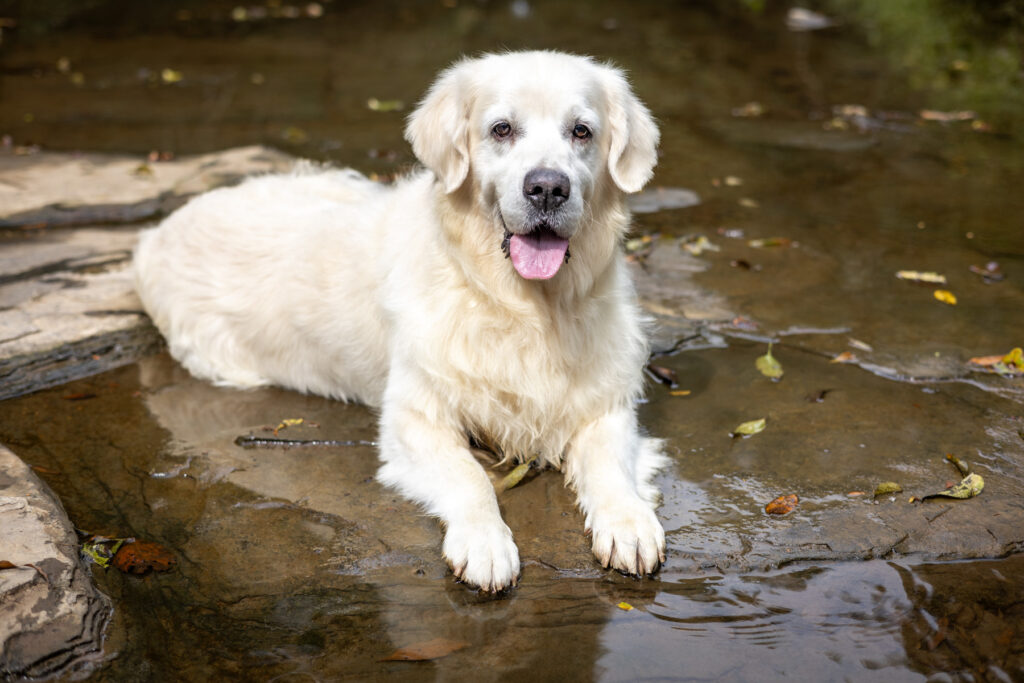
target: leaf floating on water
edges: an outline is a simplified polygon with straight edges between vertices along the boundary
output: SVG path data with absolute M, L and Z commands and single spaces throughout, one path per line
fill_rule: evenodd
M 782 495 L 765 505 L 765 513 L 775 515 L 784 515 L 793 511 L 798 505 L 799 500 L 796 494 Z
M 976 474 L 970 474 L 960 482 L 949 489 L 921 497 L 920 500 L 926 500 L 938 497 L 945 497 L 957 499 L 965 499 L 973 497 L 981 493 L 984 487 L 984 482 L 981 476 Z
M 674 390 L 669 392 L 671 396 L 681 397 L 683 396 L 687 396 L 691 395 L 692 391 L 690 390 Z
M 763 375 L 775 381 L 780 381 L 784 373 L 782 366 L 774 357 L 771 352 L 772 345 L 769 343 L 769 348 L 765 355 L 758 357 L 756 361 L 756 367 Z
M 934 272 L 923 272 L 907 270 L 902 270 L 895 273 L 898 279 L 929 284 L 947 284 L 947 280 L 945 276 Z
M 617 607 L 625 611 L 630 611 L 634 609 L 634 607 L 630 604 L 626 602 L 621 602 L 617 604 Z
M 532 456 L 530 459 L 518 465 L 507 475 L 499 482 L 498 489 L 499 492 L 505 491 L 514 487 L 521 482 L 529 470 L 532 464 L 536 460 L 536 456 Z
M 831 363 L 852 363 L 857 361 L 857 357 L 851 351 L 845 351 L 838 354 L 832 358 Z
M 177 563 L 177 558 L 166 548 L 156 543 L 148 541 L 125 542 L 114 554 L 112 560 L 113 566 L 124 573 L 143 575 L 151 571 L 158 572 L 165 572 L 171 570 Z
M 378 661 L 426 661 L 441 658 L 467 647 L 470 643 L 442 638 L 436 638 L 431 640 L 418 643 L 399 649 Z
M 902 488 L 901 485 L 895 482 L 881 482 L 876 488 L 873 495 L 876 497 L 902 492 Z
M 732 433 L 732 437 L 743 436 L 749 436 L 762 432 L 766 427 L 766 418 L 762 418 L 756 420 L 745 422 L 737 426 Z
M 962 477 L 966 477 L 970 473 L 969 467 L 953 454 L 946 454 L 945 459 L 949 462 L 954 465 Z
M 950 305 L 957 305 L 957 298 L 953 293 L 947 290 L 940 290 L 942 289 L 933 291 L 934 298 L 943 303 Z

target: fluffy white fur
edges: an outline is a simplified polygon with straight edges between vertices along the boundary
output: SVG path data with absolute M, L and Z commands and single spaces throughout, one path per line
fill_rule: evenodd
M 466 59 L 443 72 L 409 120 L 406 135 L 426 169 L 385 187 L 349 170 L 301 169 L 292 174 L 261 177 L 198 197 L 141 237 L 135 256 L 138 293 L 176 358 L 195 375 L 222 385 L 244 387 L 275 385 L 380 407 L 380 480 L 420 503 L 445 525 L 443 552 L 458 578 L 492 592 L 516 584 L 521 565 L 511 532 L 501 518 L 494 490 L 468 445 L 472 436 L 510 460 L 538 459 L 565 472 L 592 535 L 594 554 L 603 565 L 638 575 L 653 572 L 664 559 L 664 532 L 653 511 L 657 492 L 649 480 L 663 463 L 659 442 L 639 435 L 633 402 L 640 396 L 647 348 L 635 296 L 619 244 L 629 222 L 622 195 L 642 188 L 656 163 L 657 128 L 619 71 L 586 58 L 550 52 L 523 52 Z M 568 262 L 549 280 L 526 280 L 517 273 L 501 248 L 503 235 L 525 233 L 536 219 L 524 194 L 524 176 L 535 168 L 555 169 L 570 179 L 571 193 L 555 217 L 570 245 Z M 513 134 L 501 140 L 493 133 L 496 122 L 508 122 Z M 573 134 L 579 124 L 593 134 L 588 140 Z

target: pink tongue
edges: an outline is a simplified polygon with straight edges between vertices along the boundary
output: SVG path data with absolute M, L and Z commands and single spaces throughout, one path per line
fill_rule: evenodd
M 509 244 L 509 255 L 516 270 L 524 279 L 548 279 L 554 276 L 564 262 L 569 240 L 560 237 L 548 230 L 538 230 L 527 235 L 512 234 Z

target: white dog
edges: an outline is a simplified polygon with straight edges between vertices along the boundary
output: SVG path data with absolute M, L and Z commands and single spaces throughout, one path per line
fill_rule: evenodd
M 470 439 L 486 444 L 508 461 L 530 459 L 563 469 L 591 532 L 593 552 L 601 563 L 638 576 L 654 571 L 664 559 L 664 532 L 653 511 L 658 493 L 649 480 L 665 460 L 658 441 L 639 435 L 634 404 L 641 393 L 647 349 L 641 318 L 620 245 L 629 221 L 623 193 L 639 191 L 652 175 L 659 134 L 649 112 L 634 96 L 620 71 L 585 58 L 552 52 L 521 52 L 463 60 L 442 73 L 408 121 L 406 136 L 426 169 L 385 187 L 349 170 L 315 170 L 261 177 L 198 197 L 141 237 L 135 256 L 138 292 L 176 359 L 197 376 L 232 387 L 280 386 L 380 407 L 380 480 L 421 504 L 445 525 L 443 553 L 459 579 L 494 592 L 516 584 L 520 567 L 518 552 L 487 475 L 470 451 Z

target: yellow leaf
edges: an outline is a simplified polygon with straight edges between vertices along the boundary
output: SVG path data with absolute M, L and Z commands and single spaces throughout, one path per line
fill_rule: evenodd
M 975 474 L 970 474 L 952 488 L 922 497 L 922 501 L 937 497 L 946 497 L 958 499 L 964 499 L 973 497 L 981 493 L 984 487 L 984 482 L 982 476 Z
M 165 83 L 169 84 L 179 82 L 184 78 L 182 72 L 170 68 L 166 68 L 161 71 L 161 80 Z
M 761 419 L 745 422 L 736 427 L 733 432 L 733 436 L 748 436 L 756 434 L 762 431 L 766 428 L 766 418 L 761 418 Z
M 934 272 L 924 272 L 905 270 L 901 270 L 896 273 L 897 278 L 903 280 L 933 284 L 946 284 L 947 281 L 945 276 Z
M 693 392 L 690 390 L 677 390 L 673 391 L 670 391 L 670 395 L 679 397 L 684 396 L 688 396 Z
M 758 370 L 765 376 L 775 381 L 780 380 L 784 373 L 782 366 L 774 357 L 771 352 L 771 343 L 765 355 L 758 357 L 755 364 Z
M 626 602 L 621 602 L 617 604 L 617 607 L 625 611 L 629 611 L 634 609 L 634 607 L 630 604 Z
M 957 305 L 957 300 L 954 294 L 947 290 L 935 290 L 933 294 L 936 299 L 949 305 Z

